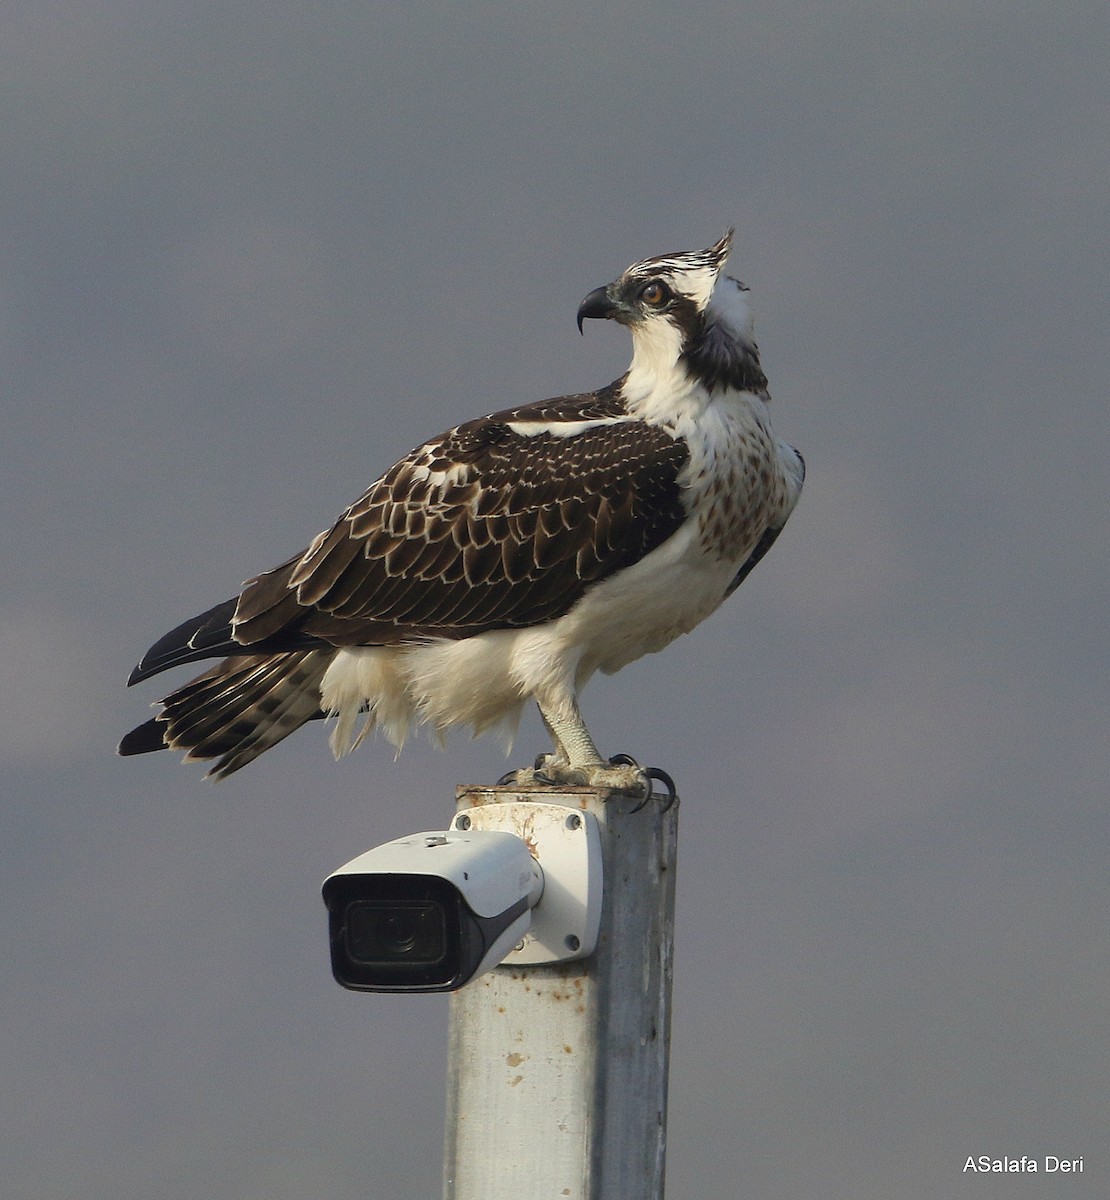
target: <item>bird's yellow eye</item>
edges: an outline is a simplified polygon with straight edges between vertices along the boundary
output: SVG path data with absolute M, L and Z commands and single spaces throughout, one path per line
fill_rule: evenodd
M 669 297 L 669 291 L 663 283 L 657 280 L 653 280 L 646 284 L 641 291 L 640 298 L 646 304 L 652 307 L 661 307 Z

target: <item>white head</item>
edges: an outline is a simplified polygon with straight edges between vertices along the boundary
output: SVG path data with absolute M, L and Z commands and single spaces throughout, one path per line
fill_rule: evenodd
M 731 228 L 716 244 L 702 251 L 672 253 L 643 260 L 627 268 L 615 282 L 590 292 L 578 309 L 579 328 L 585 318 L 609 318 L 629 327 L 633 340 L 633 359 L 627 379 L 636 393 L 685 391 L 698 384 L 709 393 L 722 389 L 763 391 L 767 384 L 760 368 L 743 284 L 720 273 L 731 248 Z

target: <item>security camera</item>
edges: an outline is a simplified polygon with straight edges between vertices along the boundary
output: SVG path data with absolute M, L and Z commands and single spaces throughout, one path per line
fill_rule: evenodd
M 504 831 L 445 831 L 406 836 L 373 849 L 352 860 L 324 882 L 323 895 L 328 908 L 333 973 L 340 984 L 353 990 L 392 991 L 452 991 L 501 960 L 522 938 L 529 925 L 529 912 L 543 891 L 542 873 L 522 840 Z
M 332 970 L 338 983 L 350 990 L 392 992 L 439 992 L 455 990 L 507 959 L 524 964 L 583 958 L 596 946 L 601 904 L 600 839 L 593 815 L 558 806 L 530 803 L 482 806 L 456 816 L 451 829 L 405 836 L 365 852 L 336 871 L 323 884 L 323 897 L 328 909 Z

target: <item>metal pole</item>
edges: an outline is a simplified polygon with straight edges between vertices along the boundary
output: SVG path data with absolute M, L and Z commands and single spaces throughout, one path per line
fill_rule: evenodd
M 600 788 L 518 789 L 511 787 L 458 788 L 458 812 L 485 804 L 540 801 L 594 813 L 600 826 L 604 871 L 604 899 L 598 948 L 589 959 L 547 966 L 501 966 L 451 995 L 444 1197 L 450 1200 L 662 1200 L 666 1138 L 666 1104 L 672 968 L 677 801 L 668 809 L 656 798 L 635 813 L 637 798 Z

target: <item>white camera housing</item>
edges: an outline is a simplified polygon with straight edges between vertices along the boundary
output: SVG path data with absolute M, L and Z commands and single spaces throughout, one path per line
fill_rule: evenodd
M 596 946 L 601 907 L 601 852 L 597 821 L 591 814 L 555 805 L 522 803 L 478 806 L 457 815 L 450 830 L 409 835 L 367 851 L 331 874 L 322 887 L 328 910 L 333 975 L 341 985 L 353 990 L 396 992 L 453 991 L 500 963 L 534 964 L 586 957 Z

